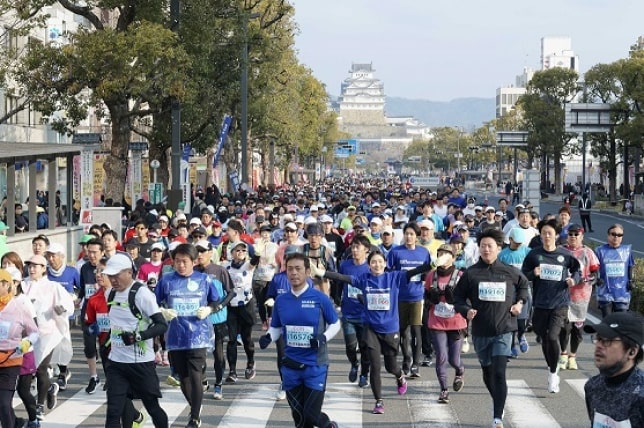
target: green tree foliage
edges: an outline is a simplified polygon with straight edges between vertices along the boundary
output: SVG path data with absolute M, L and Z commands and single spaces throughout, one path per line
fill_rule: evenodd
M 578 151 L 577 145 L 571 143 L 575 136 L 564 131 L 565 103 L 571 102 L 578 91 L 577 84 L 578 74 L 573 70 L 561 68 L 553 68 L 536 72 L 528 86 L 526 94 L 521 97 L 518 103 L 523 111 L 523 119 L 529 133 L 528 146 L 528 152 L 542 157 L 542 166 L 547 164 L 546 156 L 553 160 L 555 172 L 555 189 L 562 189 L 562 156 L 572 154 Z M 544 167 L 541 174 L 545 174 Z M 542 175 L 542 182 L 546 177 Z

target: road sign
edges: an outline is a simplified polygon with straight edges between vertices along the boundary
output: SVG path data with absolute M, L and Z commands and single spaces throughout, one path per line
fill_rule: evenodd
M 573 133 L 576 132 L 580 133 L 587 132 L 609 132 L 614 125 L 611 114 L 614 111 L 610 104 L 596 103 L 569 103 L 565 105 L 565 131 Z
M 337 158 L 346 158 L 352 155 L 356 155 L 359 151 L 358 140 L 354 139 L 350 139 L 348 140 L 338 140 L 334 149 L 334 156 Z
M 412 176 L 408 179 L 410 184 L 415 187 L 427 187 L 434 188 L 438 186 L 440 182 L 439 177 L 426 177 Z
M 501 131 L 496 133 L 496 139 L 497 145 L 508 147 L 527 147 L 528 131 Z
M 150 200 L 152 204 L 160 203 L 162 202 L 163 194 L 163 188 L 162 183 L 156 183 L 152 182 L 148 184 L 148 193 Z

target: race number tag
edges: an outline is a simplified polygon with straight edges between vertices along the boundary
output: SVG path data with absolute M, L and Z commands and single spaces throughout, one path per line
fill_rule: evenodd
M 357 299 L 360 294 L 362 294 L 361 290 L 351 285 L 348 285 L 347 292 L 347 294 L 348 298 L 355 299 Z
M 557 281 L 561 281 L 563 278 L 563 266 L 547 264 L 540 264 L 540 278 L 544 280 Z
M 314 331 L 314 327 L 310 326 L 294 326 L 286 325 L 286 345 L 291 347 L 304 348 L 310 348 L 310 340 L 313 336 Z
M 479 299 L 483 301 L 502 302 L 506 300 L 506 282 L 479 282 Z
M 367 306 L 368 310 L 381 310 L 386 311 L 390 310 L 390 297 L 389 293 L 368 293 L 367 296 Z
M 620 278 L 625 276 L 625 264 L 622 262 L 611 262 L 606 264 L 606 273 L 608 277 L 620 277 Z
M 11 322 L 9 321 L 3 321 L 1 322 L 0 323 L 0 340 L 5 340 L 9 339 L 9 331 L 11 326 Z
M 120 333 L 125 330 L 121 327 L 115 326 L 114 327 L 111 331 L 110 336 L 110 343 L 112 347 L 124 347 L 126 346 L 123 341 L 120 335 Z
M 96 317 L 98 327 L 100 332 L 106 332 L 110 331 L 110 320 L 108 314 L 97 314 Z
M 86 284 L 85 287 L 85 299 L 88 299 L 95 293 L 96 289 L 96 284 Z
M 454 305 L 443 302 L 438 303 L 434 308 L 434 313 L 437 317 L 444 318 L 450 318 L 454 316 L 455 312 Z
M 592 428 L 631 428 L 632 426 L 630 420 L 616 421 L 612 418 L 610 416 L 604 415 L 598 412 L 595 412 L 593 420 Z
M 196 316 L 196 313 L 200 305 L 200 298 L 172 298 L 172 308 L 177 311 L 177 315 L 182 317 L 191 316 Z

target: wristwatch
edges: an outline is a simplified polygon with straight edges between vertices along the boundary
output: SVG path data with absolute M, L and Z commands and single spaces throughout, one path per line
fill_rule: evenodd
M 140 333 L 137 332 L 135 336 L 135 340 L 138 342 L 142 341 L 142 339 Z

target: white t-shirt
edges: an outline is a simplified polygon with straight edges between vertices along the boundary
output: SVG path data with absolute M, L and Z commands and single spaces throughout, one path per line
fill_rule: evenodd
M 139 321 L 132 313 L 127 303 L 131 286 L 123 291 L 116 291 L 114 299 L 115 304 L 111 305 L 109 309 L 109 315 L 111 330 L 111 347 L 109 359 L 116 362 L 125 363 L 137 363 L 154 361 L 155 357 L 153 345 L 153 338 L 143 341 L 144 345 L 139 343 L 129 346 L 125 345 L 119 335 L 120 331 L 139 332 L 146 330 L 150 323 L 149 316 L 160 312 L 155 296 L 146 286 L 142 286 L 137 292 L 135 298 L 135 303 L 143 317 L 140 324 L 137 329 Z M 122 306 L 115 303 L 124 303 Z

